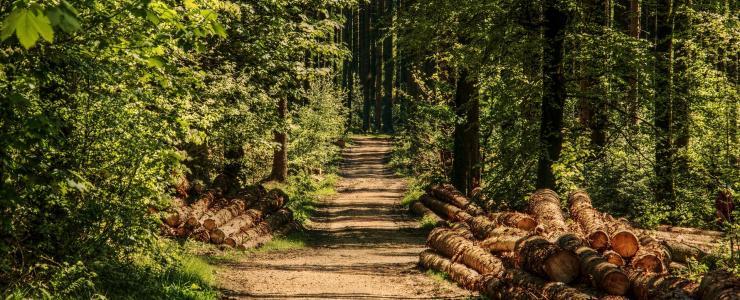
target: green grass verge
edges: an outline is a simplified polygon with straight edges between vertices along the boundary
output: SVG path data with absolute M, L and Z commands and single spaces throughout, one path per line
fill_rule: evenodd
M 431 269 L 429 269 L 424 273 L 428 276 L 438 281 L 443 282 L 448 282 L 449 280 L 449 276 L 448 274 L 444 272 Z

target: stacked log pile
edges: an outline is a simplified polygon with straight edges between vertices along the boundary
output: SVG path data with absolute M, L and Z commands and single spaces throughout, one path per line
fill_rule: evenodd
M 284 233 L 294 228 L 295 223 L 291 212 L 284 207 L 289 197 L 282 191 L 278 189 L 267 191 L 261 186 L 253 186 L 241 191 L 234 197 L 218 197 L 212 192 L 206 193 L 190 203 L 180 199 L 175 199 L 171 210 L 163 213 L 162 235 L 178 238 L 191 238 L 198 241 L 244 249 L 257 247 L 269 240 L 277 233 Z
M 585 191 L 576 191 L 570 194 L 567 201 L 570 220 L 564 216 L 559 196 L 553 191 L 544 189 L 531 194 L 528 212 L 507 212 L 487 213 L 449 185 L 432 186 L 411 211 L 421 215 L 435 214 L 445 222 L 430 232 L 427 242 L 429 248 L 420 254 L 421 267 L 446 272 L 451 279 L 466 288 L 478 291 L 492 299 L 739 299 L 740 279 L 726 272 L 718 271 L 708 273 L 700 283 L 670 275 L 671 268 L 679 267 L 690 257 L 698 258 L 706 254 L 702 248 L 674 239 L 666 240 L 650 231 L 636 228 L 624 219 L 616 219 L 595 209 Z

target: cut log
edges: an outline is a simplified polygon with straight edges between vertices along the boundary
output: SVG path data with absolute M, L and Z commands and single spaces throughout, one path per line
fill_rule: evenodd
M 576 279 L 580 273 L 580 263 L 578 258 L 574 253 L 562 249 L 556 245 L 541 237 L 537 236 L 530 236 L 526 238 L 519 240 L 515 248 L 519 259 L 520 267 L 525 270 L 550 279 L 554 281 L 569 283 Z
M 633 259 L 631 263 L 632 267 L 638 270 L 657 273 L 661 273 L 667 271 L 667 267 L 671 261 L 671 256 L 669 248 L 659 241 L 648 236 L 642 236 L 640 242 L 641 242 L 641 246 Z
M 266 217 L 264 221 L 249 229 L 238 233 L 227 238 L 224 242 L 229 245 L 236 244 L 238 248 L 243 249 L 253 248 L 260 245 L 261 243 L 249 242 L 263 235 L 271 234 L 282 227 L 293 222 L 293 217 L 292 212 L 286 209 L 281 209 L 270 216 Z M 233 242 L 229 240 L 233 238 Z
M 615 265 L 620 267 L 625 265 L 625 262 L 622 256 L 612 250 L 607 250 L 602 253 L 602 255 L 607 261 Z
M 503 212 L 499 213 L 488 214 L 489 219 L 497 225 L 513 227 L 528 231 L 533 231 L 538 225 L 534 218 L 526 214 L 515 212 Z
M 538 277 L 518 269 L 507 269 L 501 277 L 486 276 L 481 280 L 480 289 L 483 294 L 493 299 L 502 299 L 501 295 L 506 299 L 537 299 L 560 300 L 595 300 L 597 297 L 574 288 L 560 282 L 548 282 Z M 516 294 L 506 293 L 502 295 L 502 287 L 511 287 Z M 526 293 L 525 295 L 519 295 L 520 291 Z
M 420 202 L 428 208 L 444 219 L 448 221 L 454 221 L 458 219 L 458 213 L 462 212 L 458 207 L 439 200 L 431 196 L 425 194 L 420 197 Z
M 234 218 L 240 215 L 245 212 L 247 203 L 241 199 L 232 199 L 229 204 L 222 208 L 211 212 L 205 215 L 201 219 L 201 224 L 209 231 L 214 229 L 225 224 Z
M 191 205 L 189 213 L 184 221 L 184 225 L 190 228 L 197 228 L 201 226 L 199 219 L 208 212 L 209 207 L 214 203 L 214 197 L 212 193 L 207 193 L 198 200 Z
M 487 233 L 488 238 L 479 243 L 479 246 L 491 252 L 496 252 L 515 251 L 516 246 L 519 241 L 528 237 L 530 233 L 517 228 L 507 227 L 499 227 Z
M 420 253 L 419 261 L 422 266 L 427 269 L 431 269 L 446 273 L 451 277 L 449 278 L 461 286 L 470 289 L 475 289 L 477 286 L 481 276 L 478 272 L 462 264 L 456 263 L 432 250 L 428 249 Z
M 734 275 L 730 272 L 725 270 L 717 270 L 707 273 L 702 279 L 699 290 L 700 299 L 705 300 L 735 300 L 740 299 L 740 277 Z
M 450 225 L 450 230 L 454 231 L 457 234 L 469 240 L 475 240 L 475 238 L 469 226 L 465 223 L 459 222 L 455 222 Z
M 595 250 L 586 246 L 586 241 L 585 241 L 573 234 L 567 234 L 561 236 L 558 240 L 558 245 L 563 249 L 574 252 L 579 257 L 581 269 L 591 280 L 592 286 L 606 291 L 608 294 L 621 296 L 626 294 L 629 289 L 629 279 L 626 273 L 619 269 L 619 267 L 609 262 Z
M 413 215 L 419 216 L 426 220 L 432 221 L 435 226 L 445 224 L 445 220 L 444 220 L 439 216 L 420 202 L 416 201 L 411 204 L 409 209 Z
M 646 272 L 642 272 L 635 270 L 630 270 L 628 274 L 630 281 L 632 293 L 636 300 L 667 299 L 693 299 L 697 293 L 699 284 L 690 280 L 674 276 Z
M 452 230 L 444 228 L 436 228 L 430 232 L 426 243 L 433 249 L 456 262 L 458 261 L 484 275 L 491 274 L 499 274 L 503 272 L 504 268 L 502 261 L 483 249 L 475 245 L 474 243 L 458 234 Z
M 529 203 L 529 213 L 535 218 L 539 225 L 543 227 L 550 236 L 556 237 L 569 231 L 562 213 L 560 206 L 560 201 L 558 196 L 554 191 L 547 189 L 540 189 L 530 196 Z
M 490 221 L 487 217 L 483 216 L 475 216 L 467 220 L 467 224 L 469 225 L 471 230 L 477 239 L 484 239 L 488 238 L 490 233 L 500 226 Z
M 593 207 L 589 195 L 584 191 L 579 190 L 571 193 L 568 198 L 571 217 L 583 228 L 590 246 L 600 251 L 609 247 L 609 237 L 606 231 L 606 226 L 600 213 Z
M 723 232 L 719 231 L 706 230 L 694 228 L 681 227 L 665 225 L 659 225 L 656 230 L 667 232 L 682 234 L 688 234 L 704 236 L 711 236 L 719 238 L 723 237 L 725 235 Z
M 187 205 L 182 199 L 178 198 L 174 198 L 172 201 L 172 210 L 162 217 L 163 222 L 170 227 L 175 228 L 182 224 L 182 223 L 186 218 L 190 211 L 190 209 Z
M 706 256 L 707 254 L 699 248 L 685 243 L 670 241 L 664 241 L 665 246 L 667 246 L 670 251 L 672 261 L 680 263 L 687 263 L 691 259 L 700 259 Z
M 267 192 L 267 194 L 261 199 L 257 203 L 254 208 L 261 211 L 265 212 L 269 212 L 276 211 L 284 206 L 288 202 L 289 198 L 287 194 L 283 191 L 279 189 L 275 188 Z
M 434 186 L 429 189 L 431 195 L 432 195 L 438 199 L 455 206 L 465 211 L 474 216 L 483 214 L 484 212 L 482 209 L 470 201 L 466 196 L 461 193 L 450 184 L 444 184 L 440 185 Z
M 202 226 L 192 231 L 191 236 L 194 239 L 201 242 L 209 242 L 210 240 L 210 235 L 208 230 L 207 230 Z
M 218 244 L 224 243 L 227 238 L 240 232 L 244 232 L 253 227 L 261 220 L 261 212 L 251 209 L 246 211 L 243 215 L 237 217 L 231 220 L 226 224 L 211 231 L 210 236 L 211 243 Z M 228 245 L 233 247 L 237 245 L 233 241 L 233 238 Z
M 609 214 L 604 214 L 604 220 L 607 225 L 607 229 L 610 236 L 611 249 L 623 257 L 630 258 L 634 256 L 639 249 L 639 241 L 634 232 L 635 230 L 628 223 L 623 220 L 619 220 L 612 218 Z

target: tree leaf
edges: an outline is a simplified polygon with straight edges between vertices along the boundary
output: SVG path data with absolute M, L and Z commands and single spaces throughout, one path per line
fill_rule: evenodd
M 18 13 L 20 14 L 16 25 L 16 35 L 19 41 L 24 48 L 29 49 L 34 46 L 39 37 L 39 35 L 32 23 L 34 22 L 32 13 L 25 9 Z
M 3 21 L 2 30 L 0 33 L 0 40 L 5 40 L 11 36 L 15 31 L 20 17 L 22 13 L 26 11 L 26 9 L 19 9 L 15 10 Z
M 49 42 L 53 42 L 54 33 L 52 28 L 51 23 L 47 16 L 40 11 L 35 14 L 30 14 L 31 24 L 34 28 L 45 40 Z

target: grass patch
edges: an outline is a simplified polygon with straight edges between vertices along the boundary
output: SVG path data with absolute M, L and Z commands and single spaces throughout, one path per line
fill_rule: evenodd
M 420 223 L 420 227 L 423 229 L 432 229 L 436 227 L 437 227 L 437 220 L 433 217 L 426 215 L 419 221 Z
M 412 177 L 407 178 L 408 187 L 401 201 L 401 204 L 406 207 L 409 207 L 412 203 L 417 201 L 425 192 L 422 185 L 424 184 Z
M 448 282 L 449 280 L 449 276 L 448 274 L 444 272 L 431 269 L 429 269 L 424 273 L 428 276 L 438 281 L 443 282 Z
M 270 241 L 258 248 L 248 250 L 248 252 L 259 253 L 281 251 L 301 249 L 306 247 L 306 233 L 302 231 L 294 231 L 285 236 L 276 237 Z

